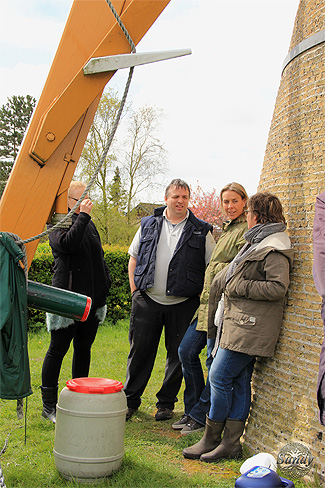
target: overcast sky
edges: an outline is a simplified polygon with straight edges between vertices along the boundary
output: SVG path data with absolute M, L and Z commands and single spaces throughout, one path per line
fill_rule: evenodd
M 299 0 L 172 0 L 137 47 L 137 52 L 191 48 L 192 55 L 136 68 L 128 98 L 134 109 L 148 104 L 163 109 L 165 117 L 160 136 L 168 152 L 168 172 L 161 183 L 166 184 L 174 177 L 183 178 L 195 187 L 198 182 L 205 191 L 219 190 L 228 182 L 237 181 L 244 185 L 249 195 L 256 192 L 261 170 L 284 59 L 288 52 Z M 0 0 L 0 105 L 4 104 L 11 95 L 29 95 L 39 98 L 59 42 L 73 0 Z M 122 94 L 128 70 L 122 70 L 108 84 Z M 158 199 L 158 195 L 145 195 L 142 199 Z

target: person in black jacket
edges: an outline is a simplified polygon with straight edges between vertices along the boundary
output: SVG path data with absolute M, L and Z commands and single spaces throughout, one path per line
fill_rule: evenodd
M 52 281 L 53 286 L 86 295 L 92 299 L 92 306 L 86 321 L 82 322 L 52 314 L 47 314 L 47 327 L 51 335 L 51 342 L 43 362 L 41 387 L 43 407 L 42 416 L 56 423 L 56 408 L 59 376 L 62 362 L 68 350 L 72 339 L 74 349 L 72 365 L 72 378 L 87 377 L 89 373 L 91 354 L 91 347 L 95 339 L 99 323 L 103 323 L 106 313 L 106 301 L 111 283 L 109 270 L 105 261 L 99 234 L 90 216 L 93 205 L 87 194 L 86 197 L 72 216 L 72 225 L 67 229 L 60 228 L 49 234 L 49 240 L 54 259 L 54 273 Z M 81 181 L 72 181 L 68 193 L 68 207 L 73 208 L 87 186 Z

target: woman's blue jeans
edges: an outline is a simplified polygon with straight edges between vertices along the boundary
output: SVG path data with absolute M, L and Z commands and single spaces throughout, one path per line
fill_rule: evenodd
M 189 326 L 178 349 L 179 358 L 182 365 L 182 370 L 185 382 L 184 399 L 185 414 L 189 416 L 196 421 L 204 425 L 206 420 L 206 415 L 209 411 L 210 407 L 210 391 L 209 376 L 205 384 L 201 361 L 199 355 L 207 344 L 207 336 L 206 332 L 196 330 L 197 322 L 197 318 Z M 208 369 L 213 358 L 208 356 L 206 362 Z
M 253 356 L 219 347 L 211 365 L 209 374 L 211 391 L 211 405 L 209 413 L 209 417 L 216 421 L 222 422 L 227 419 L 245 420 L 248 416 L 251 403 L 251 381 L 255 360 L 255 356 Z

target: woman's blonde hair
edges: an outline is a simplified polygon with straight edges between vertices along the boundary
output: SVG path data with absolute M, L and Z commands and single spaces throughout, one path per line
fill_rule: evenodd
M 243 210 L 246 210 L 249 197 L 248 196 L 246 191 L 244 187 L 238 183 L 234 182 L 230 182 L 232 183 L 229 183 L 223 187 L 220 193 L 220 203 L 224 202 L 223 201 L 223 193 L 226 191 L 233 191 L 237 193 L 244 201 L 245 199 L 245 205 Z M 221 206 L 221 211 L 225 216 L 226 214 L 222 205 Z

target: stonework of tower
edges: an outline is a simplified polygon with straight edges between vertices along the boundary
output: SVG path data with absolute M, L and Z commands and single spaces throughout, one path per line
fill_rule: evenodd
M 253 402 L 244 442 L 252 452 L 270 452 L 276 457 L 281 448 L 291 442 L 302 443 L 309 448 L 314 458 L 314 467 L 321 478 L 325 480 L 325 428 L 319 424 L 316 391 L 320 347 L 323 340 L 323 326 L 320 316 L 320 298 L 314 286 L 312 274 L 313 253 L 312 236 L 315 199 L 325 188 L 325 163 L 324 150 L 325 128 L 324 119 L 325 103 L 324 99 L 325 49 L 325 0 L 301 0 L 297 12 L 287 63 L 283 70 L 268 139 L 262 171 L 258 190 L 267 190 L 277 195 L 282 202 L 295 255 L 282 330 L 275 357 L 258 361 L 253 378 Z

